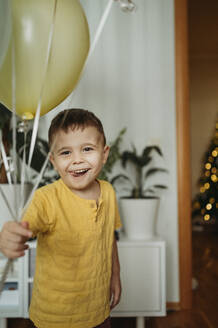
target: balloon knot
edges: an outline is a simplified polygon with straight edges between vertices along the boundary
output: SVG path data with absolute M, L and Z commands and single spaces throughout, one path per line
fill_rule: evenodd
M 22 119 L 25 120 L 30 120 L 34 118 L 34 115 L 30 112 L 24 112 L 22 116 Z

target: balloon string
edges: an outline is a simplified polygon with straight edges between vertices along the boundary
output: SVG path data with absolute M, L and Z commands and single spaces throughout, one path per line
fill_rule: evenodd
M 20 216 L 23 206 L 24 208 L 25 196 L 24 187 L 25 181 L 25 177 L 26 159 L 26 155 L 27 137 L 27 131 L 25 126 L 25 122 L 21 122 L 23 123 L 23 129 L 22 131 L 24 135 L 24 139 L 23 154 L 22 158 L 21 175 L 21 192 L 20 190 L 21 197 L 19 209 L 19 214 Z
M 108 2 L 104 10 L 99 23 L 92 43 L 86 61 L 84 65 L 83 72 L 85 71 L 85 67 L 86 68 L 95 49 L 100 37 L 106 22 L 112 7 L 114 0 L 108 0 Z M 80 79 L 77 84 L 75 89 L 73 91 L 69 96 L 68 99 L 68 103 L 66 107 L 69 108 L 75 94 L 76 89 L 84 75 L 85 74 L 82 74 Z
M 114 0 L 109 0 L 106 6 L 101 18 L 96 32 L 87 58 L 85 65 L 89 62 L 89 59 L 96 47 L 98 41 L 105 25 L 107 19 L 111 10 Z
M 38 129 L 40 114 L 42 102 L 42 99 L 44 90 L 46 77 L 48 69 L 48 65 L 51 57 L 51 53 L 52 43 L 54 31 L 56 14 L 57 10 L 57 0 L 54 0 L 54 7 L 52 20 L 51 27 L 49 35 L 47 51 L 46 55 L 45 66 L 44 74 L 43 76 L 42 83 L 39 100 L 37 107 L 36 114 L 34 119 L 33 130 L 31 140 L 30 151 L 28 161 L 28 169 L 30 166 L 31 162 L 35 145 Z
M 15 214 L 17 217 L 18 211 L 17 191 L 16 189 L 17 179 L 17 169 L 16 150 L 16 145 L 17 147 L 16 138 L 16 127 L 17 123 L 16 110 L 16 70 L 15 51 L 15 44 L 14 39 L 13 37 L 12 50 L 12 157 L 13 169 L 12 173 L 13 179 L 14 188 L 13 186 L 14 192 L 14 200 Z
M 16 71 L 15 54 L 15 50 L 14 39 L 13 37 L 12 50 L 12 160 L 14 168 L 13 171 L 13 183 L 16 184 L 17 180 L 17 170 L 16 151 L 16 113 Z
M 2 161 L 4 165 L 7 177 L 8 183 L 11 187 L 12 189 L 12 184 L 10 168 L 9 163 L 7 159 L 6 150 L 5 152 L 4 144 L 2 138 L 2 132 L 0 129 L 0 148 L 2 157 Z

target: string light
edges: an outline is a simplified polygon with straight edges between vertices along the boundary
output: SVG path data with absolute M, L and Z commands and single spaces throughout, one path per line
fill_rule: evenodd
M 218 153 L 216 150 L 213 150 L 212 155 L 213 157 L 217 157 Z
M 213 174 L 211 177 L 211 179 L 213 182 L 217 182 L 218 179 L 216 175 Z
M 207 211 L 208 210 L 211 210 L 212 208 L 212 206 L 209 202 L 206 206 Z
M 204 217 L 204 220 L 207 221 L 210 219 L 210 215 L 208 214 L 207 213 Z
M 210 188 L 210 184 L 208 182 L 204 184 L 204 187 L 206 190 Z
M 211 169 L 211 163 L 206 163 L 205 166 L 206 169 L 209 170 Z

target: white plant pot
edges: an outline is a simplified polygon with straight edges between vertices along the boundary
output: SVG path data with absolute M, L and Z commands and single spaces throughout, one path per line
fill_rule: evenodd
M 159 198 L 137 199 L 123 199 L 125 198 L 119 200 L 121 219 L 123 224 L 124 232 L 128 239 L 137 240 L 148 240 L 154 238 L 156 235 L 156 231 L 157 217 L 159 205 Z
M 7 202 L 8 202 L 14 213 L 16 212 L 15 192 L 16 190 L 17 204 L 17 208 L 22 207 L 22 200 L 26 201 L 32 189 L 32 184 L 28 183 L 25 183 L 24 186 L 23 193 L 21 190 L 21 185 L 19 184 L 14 185 L 13 183 L 12 185 L 6 184 L 0 184 L 0 189 L 1 187 L 0 194 L 0 206 L 1 210 L 0 215 L 0 231 L 2 228 L 3 224 L 7 221 L 12 221 L 13 217 L 7 205 Z M 7 199 L 6 203 L 5 197 Z M 4 196 L 2 194 L 3 192 Z

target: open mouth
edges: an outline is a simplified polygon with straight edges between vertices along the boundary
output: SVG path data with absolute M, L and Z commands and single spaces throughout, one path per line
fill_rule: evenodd
M 79 177 L 84 175 L 90 170 L 88 169 L 78 169 L 80 170 L 76 170 L 70 171 L 70 174 L 75 177 Z

